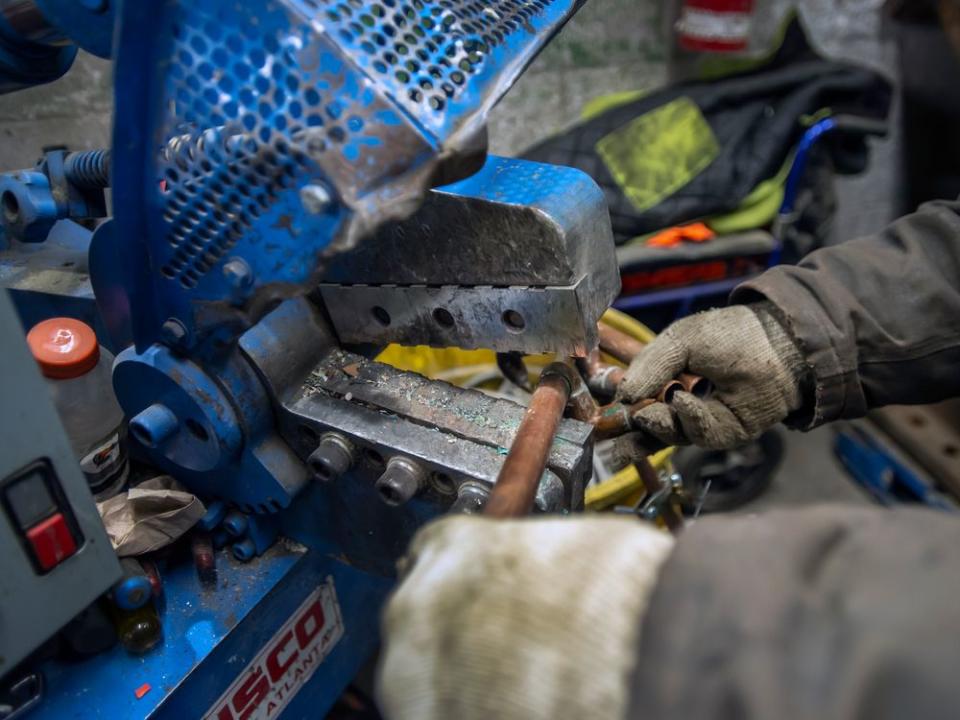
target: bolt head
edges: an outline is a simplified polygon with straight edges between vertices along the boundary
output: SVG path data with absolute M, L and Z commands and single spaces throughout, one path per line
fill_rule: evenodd
M 187 331 L 184 325 L 177 318 L 169 318 L 162 324 L 161 331 L 161 337 L 164 342 L 170 345 L 179 345 L 186 339 Z
M 250 288 L 253 284 L 254 276 L 252 271 L 247 263 L 242 258 L 233 258 L 224 264 L 222 271 L 224 276 L 229 284 L 236 289 L 242 290 Z
M 304 186 L 300 191 L 299 195 L 303 207 L 309 214 L 320 214 L 325 212 L 329 209 L 333 202 L 333 198 L 327 187 L 321 184 L 314 183 Z

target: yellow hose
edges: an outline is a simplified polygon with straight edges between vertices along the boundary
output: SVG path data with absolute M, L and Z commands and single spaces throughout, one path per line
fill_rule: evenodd
M 604 314 L 601 319 L 602 322 L 617 330 L 625 333 L 644 343 L 649 343 L 656 337 L 655 333 L 637 320 L 622 312 L 610 307 Z

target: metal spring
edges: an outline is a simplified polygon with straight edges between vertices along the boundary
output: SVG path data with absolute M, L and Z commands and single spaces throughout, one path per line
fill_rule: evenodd
M 64 164 L 64 171 L 67 179 L 75 185 L 82 188 L 99 189 L 110 187 L 110 150 L 94 150 L 93 151 L 75 152 L 68 155 Z

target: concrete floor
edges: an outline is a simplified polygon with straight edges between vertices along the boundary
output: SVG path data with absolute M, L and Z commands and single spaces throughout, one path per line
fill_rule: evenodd
M 761 513 L 774 508 L 796 507 L 827 502 L 833 502 L 863 505 L 873 503 L 868 495 L 853 482 L 833 452 L 833 430 L 829 427 L 822 427 L 806 433 L 784 430 L 785 456 L 770 488 L 761 496 L 742 508 L 741 512 Z

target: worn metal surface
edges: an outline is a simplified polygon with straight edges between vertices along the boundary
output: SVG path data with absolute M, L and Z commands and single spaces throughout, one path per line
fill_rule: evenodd
M 602 193 L 590 178 L 576 170 L 490 156 L 481 171 L 470 178 L 430 193 L 423 207 L 407 221 L 388 226 L 360 246 L 333 259 L 320 289 L 339 336 L 345 342 L 400 343 L 557 353 L 582 356 L 597 343 L 596 321 L 617 296 L 620 286 L 609 219 Z
M 326 433 L 335 432 L 348 440 L 357 457 L 349 471 L 331 479 L 311 483 L 302 497 L 281 515 L 283 532 L 307 544 L 345 555 L 355 565 L 376 573 L 390 574 L 416 529 L 427 519 L 450 510 L 478 509 L 501 471 L 509 447 L 526 410 L 520 405 L 408 373 L 341 351 L 334 351 L 318 366 L 305 385 L 286 395 L 276 410 L 281 433 L 303 460 L 311 456 Z M 538 511 L 557 511 L 582 507 L 584 485 L 591 473 L 592 447 L 591 427 L 575 421 L 563 420 L 551 448 L 547 468 L 538 487 L 535 502 Z M 426 481 L 412 500 L 399 507 L 386 504 L 375 486 L 392 457 L 415 462 L 425 472 Z M 335 545 L 324 545 L 324 537 L 335 537 Z M 469 496 L 469 502 L 457 503 L 460 496 Z
M 494 449 L 499 457 L 505 456 L 525 413 L 524 407 L 513 402 L 488 396 L 478 391 L 464 389 L 342 352 L 333 354 L 320 366 L 309 381 L 315 390 L 373 408 L 407 418 L 416 424 Z M 569 484 L 573 495 L 567 494 L 576 508 L 576 492 L 583 492 L 576 483 L 578 475 L 589 474 L 590 428 L 582 423 L 565 419 L 560 423 L 547 467 Z M 452 445 L 448 436 L 446 444 Z

